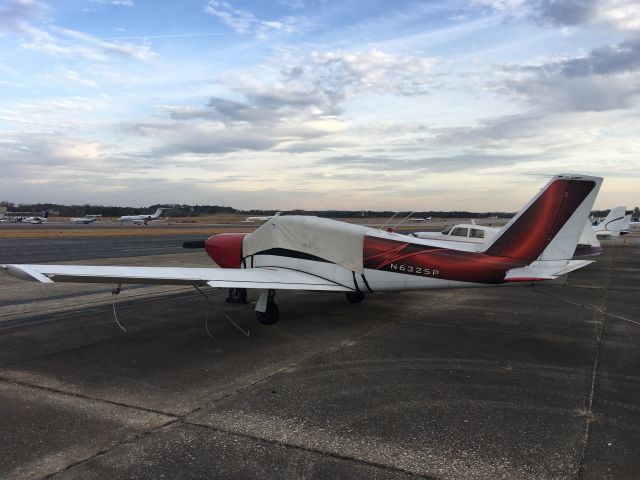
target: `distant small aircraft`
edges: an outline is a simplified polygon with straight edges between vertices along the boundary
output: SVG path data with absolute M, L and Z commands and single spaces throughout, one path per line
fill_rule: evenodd
M 468 243 L 484 244 L 497 235 L 501 228 L 497 227 L 492 227 L 477 225 L 473 220 L 471 224 L 462 223 L 454 225 L 440 232 L 416 232 L 410 235 L 424 239 L 430 239 Z
M 465 245 L 415 237 L 313 216 L 275 216 L 251 233 L 213 235 L 200 245 L 220 268 L 201 268 L 11 264 L 1 265 L 0 269 L 17 278 L 45 283 L 61 282 L 110 283 L 117 285 L 116 294 L 122 283 L 205 286 L 230 289 L 229 301 L 245 304 L 248 289 L 259 290 L 259 296 L 255 308 L 258 321 L 264 324 L 276 323 L 280 313 L 274 299 L 277 289 L 344 292 L 349 303 L 360 303 L 369 292 L 473 287 L 552 280 L 593 262 L 585 260 L 572 260 L 573 254 L 602 182 L 600 177 L 565 174 L 554 176 L 492 240 L 479 249 L 477 245 Z
M 416 222 L 423 222 L 432 220 L 432 217 L 430 216 L 428 217 L 413 217 L 409 219 L 409 221 Z
M 16 222 L 22 223 L 39 224 L 45 223 L 48 221 L 49 211 L 50 210 L 48 210 L 41 212 L 41 216 L 22 217 L 18 217 L 16 218 Z
M 0 222 L 5 222 L 9 221 L 9 217 L 8 216 L 5 212 L 1 212 L 3 213 L 0 213 Z
M 610 210 L 609 214 L 605 218 L 605 219 L 593 226 L 593 230 L 598 237 L 603 237 L 610 238 L 619 236 L 625 221 L 626 206 L 619 206 Z
M 482 246 L 488 243 L 501 232 L 502 227 L 494 227 L 477 225 L 473 219 L 471 224 L 456 224 L 440 232 L 415 232 L 408 235 L 424 239 L 430 239 L 467 244 L 476 244 L 478 251 L 482 251 Z M 588 219 L 577 243 L 574 256 L 594 256 L 602 253 L 602 248 Z
M 281 214 L 281 212 L 276 212 L 274 215 L 270 216 L 251 216 L 247 217 L 242 221 L 247 222 L 265 222 Z
M 80 224 L 89 224 L 97 221 L 101 216 L 102 215 L 86 215 L 82 217 L 74 217 L 69 220 L 71 223 Z
M 147 225 L 151 221 L 159 219 L 165 210 L 171 210 L 171 208 L 158 208 L 154 214 L 146 214 L 134 215 L 122 216 L 115 220 L 119 222 L 131 222 L 136 224 L 140 224 Z

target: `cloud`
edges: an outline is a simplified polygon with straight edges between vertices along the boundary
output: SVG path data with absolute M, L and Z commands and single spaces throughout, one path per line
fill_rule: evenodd
M 26 49 L 37 51 L 56 56 L 83 57 L 87 59 L 101 61 L 106 59 L 108 55 L 115 55 L 143 61 L 149 60 L 156 55 L 147 44 L 138 45 L 126 42 L 114 42 L 102 40 L 96 37 L 74 30 L 53 26 L 48 27 L 56 36 L 48 31 L 24 24 L 20 28 L 21 32 L 29 37 L 29 40 L 23 41 L 20 45 Z
M 96 61 L 103 61 L 110 55 L 125 57 L 141 61 L 148 61 L 156 55 L 148 44 L 137 44 L 121 41 L 107 41 L 79 31 L 60 27 L 49 21 L 45 23 L 43 27 L 34 26 L 34 22 L 46 20 L 48 8 L 44 3 L 33 0 L 12 0 L 5 6 L 0 8 L 0 32 L 10 32 L 22 37 L 18 44 L 23 48 L 34 51 L 38 51 L 53 56 L 79 57 Z
M 277 111 L 261 108 L 244 103 L 238 102 L 212 96 L 205 108 L 181 107 L 166 107 L 169 112 L 172 119 L 177 120 L 187 120 L 199 118 L 209 120 L 219 120 L 226 124 L 232 124 L 244 122 L 256 125 L 256 124 L 275 123 L 281 118 Z
M 494 154 L 475 152 L 459 154 L 447 156 L 433 156 L 416 159 L 407 158 L 395 156 L 381 155 L 368 156 L 364 155 L 347 155 L 327 157 L 319 161 L 319 165 L 362 169 L 368 172 L 387 172 L 410 171 L 415 174 L 452 172 L 487 169 L 498 166 L 510 165 L 527 159 L 527 155 L 501 154 Z
M 633 108 L 640 93 L 640 40 L 629 40 L 616 45 L 599 47 L 584 56 L 532 66 L 505 66 L 500 71 L 502 85 L 506 90 L 516 93 L 538 108 L 545 108 L 552 111 L 601 111 Z
M 412 96 L 425 94 L 432 78 L 431 71 L 433 60 L 406 54 L 394 54 L 373 50 L 367 52 L 327 51 L 303 55 L 287 49 L 271 61 L 274 66 L 268 75 L 261 75 L 257 72 L 247 72 L 222 81 L 244 100 L 232 100 L 220 97 L 211 97 L 205 106 L 163 106 L 175 122 L 189 122 L 208 132 L 202 135 L 187 131 L 178 139 L 173 137 L 162 153 L 185 151 L 196 153 L 222 153 L 241 149 L 258 150 L 275 149 L 292 152 L 316 151 L 329 148 L 329 141 L 311 147 L 300 142 L 344 131 L 346 124 L 338 119 L 348 100 L 363 92 L 370 92 L 391 95 Z
M 205 12 L 209 14 L 217 17 L 226 25 L 239 34 L 253 34 L 260 38 L 264 39 L 271 33 L 291 34 L 297 32 L 303 27 L 309 27 L 309 21 L 304 17 L 296 17 L 288 16 L 275 20 L 261 20 L 249 11 L 236 8 L 224 1 L 210 0 L 205 8 Z
M 99 88 L 96 82 L 90 79 L 81 77 L 77 72 L 71 69 L 61 67 L 54 72 L 47 75 L 46 74 L 46 78 L 51 81 L 62 83 L 71 83 L 92 88 Z
M 4 6 L 0 6 L 0 32 L 14 31 L 26 22 L 39 19 L 45 16 L 47 9 L 46 5 L 41 2 L 34 0 L 15 0 L 7 2 Z
M 135 5 L 134 1 L 132 0 L 91 0 L 91 2 L 101 4 L 106 4 L 110 5 L 119 6 L 134 7 Z
M 192 126 L 177 126 L 169 133 L 164 145 L 156 150 L 155 154 L 163 156 L 175 155 L 184 153 L 205 154 L 219 154 L 244 150 L 252 150 L 257 151 L 269 149 L 277 144 L 277 140 L 259 131 L 248 129 L 240 129 L 220 128 L 214 125 L 204 125 Z
M 534 16 L 542 22 L 558 26 L 572 26 L 592 23 L 604 25 L 622 31 L 640 31 L 640 4 L 635 0 L 537 0 L 530 3 Z
M 589 25 L 601 25 L 618 31 L 640 32 L 640 4 L 635 0 L 476 0 L 474 4 L 487 6 L 506 15 L 520 15 L 527 16 L 544 25 L 559 27 Z

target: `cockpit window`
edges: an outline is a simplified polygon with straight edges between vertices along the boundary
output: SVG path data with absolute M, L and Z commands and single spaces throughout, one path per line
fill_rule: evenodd
M 451 231 L 453 227 L 450 227 L 441 232 L 442 235 L 449 235 L 449 234 Z
M 454 236 L 467 237 L 469 228 L 457 227 L 456 228 L 455 227 L 451 233 L 451 236 Z
M 474 228 L 470 229 L 470 234 L 469 236 L 473 238 L 484 238 L 485 236 L 485 231 L 478 229 L 472 229 Z

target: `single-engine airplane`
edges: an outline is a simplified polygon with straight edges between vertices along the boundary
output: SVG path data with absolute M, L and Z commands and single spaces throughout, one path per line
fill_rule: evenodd
M 322 218 L 307 216 L 276 216 L 249 234 L 215 234 L 201 244 L 207 253 L 221 268 L 191 268 L 11 264 L 0 267 L 6 273 L 25 280 L 44 282 L 87 282 L 121 284 L 125 283 L 206 286 L 230 289 L 230 300 L 244 303 L 247 289 L 259 289 L 260 295 L 255 308 L 258 321 L 271 325 L 278 320 L 279 310 L 274 300 L 277 289 L 345 292 L 349 303 L 360 303 L 369 292 L 473 287 L 552 280 L 591 263 L 585 260 L 571 259 L 602 182 L 600 177 L 562 174 L 554 176 L 538 194 L 479 252 L 476 245 L 452 245 L 448 242 L 416 238 L 405 235 Z

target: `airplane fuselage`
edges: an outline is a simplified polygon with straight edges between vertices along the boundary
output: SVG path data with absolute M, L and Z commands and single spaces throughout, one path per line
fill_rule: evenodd
M 242 257 L 242 241 L 247 234 L 225 234 L 212 236 L 205 243 L 205 248 L 209 256 L 222 268 L 284 268 L 308 273 L 358 291 L 364 292 L 453 288 L 463 286 L 482 286 L 521 281 L 523 279 L 504 280 L 508 271 L 528 265 L 526 260 L 495 256 L 473 251 L 463 251 L 444 248 L 436 242 L 430 242 L 399 234 L 377 231 L 372 231 L 364 236 L 363 251 L 363 271 L 359 273 L 318 257 L 294 250 L 278 249 Z

